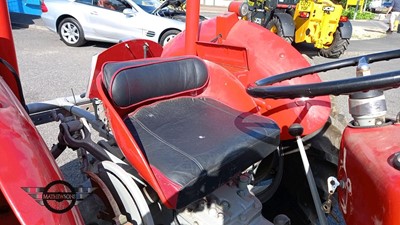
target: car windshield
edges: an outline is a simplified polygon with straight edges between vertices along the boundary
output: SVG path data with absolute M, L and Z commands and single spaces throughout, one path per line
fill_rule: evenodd
M 135 3 L 145 11 L 149 13 L 153 12 L 153 11 L 161 5 L 161 2 L 158 0 L 133 0 Z

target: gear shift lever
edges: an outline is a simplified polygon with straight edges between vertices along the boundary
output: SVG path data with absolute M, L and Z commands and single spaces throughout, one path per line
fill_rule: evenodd
M 322 206 L 321 201 L 319 197 L 315 182 L 309 162 L 306 154 L 304 146 L 302 141 L 301 136 L 303 132 L 303 127 L 299 124 L 295 123 L 290 126 L 289 130 L 289 134 L 296 138 L 297 143 L 300 153 L 302 161 L 304 166 L 305 172 L 312 196 L 316 209 L 319 220 L 321 225 L 327 225 L 327 219 L 322 210 Z

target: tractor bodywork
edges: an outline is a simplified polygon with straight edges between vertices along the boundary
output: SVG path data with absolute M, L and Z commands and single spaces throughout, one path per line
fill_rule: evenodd
M 399 209 L 399 159 L 399 150 L 400 144 L 397 138 L 392 138 L 400 133 L 399 125 L 397 124 L 388 124 L 382 127 L 369 128 L 365 129 L 361 128 L 348 127 L 343 134 L 340 162 L 338 175 L 339 179 L 343 181 L 343 188 L 339 189 L 339 203 L 344 212 L 344 216 L 348 224 L 365 224 L 369 223 L 396 224 L 400 222 L 395 212 Z M 355 209 L 360 210 L 357 213 Z

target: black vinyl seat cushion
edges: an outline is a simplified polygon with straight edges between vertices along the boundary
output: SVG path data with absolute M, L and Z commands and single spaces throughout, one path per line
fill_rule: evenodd
M 194 92 L 201 89 L 207 84 L 209 78 L 206 65 L 202 59 L 193 56 L 189 57 L 153 58 L 129 61 L 115 62 L 109 62 L 104 65 L 103 70 L 103 83 L 116 107 L 123 108 L 128 107 L 148 101 L 161 99 L 181 94 Z
M 251 165 L 267 156 L 274 151 L 279 143 L 280 130 L 276 123 L 267 118 L 249 113 L 244 113 L 231 108 L 213 99 L 205 98 L 181 97 L 162 101 L 143 107 L 129 115 L 124 122 L 144 153 L 164 193 L 172 194 L 174 199 L 169 199 L 177 206 L 174 208 L 181 208 L 207 195 L 226 182 L 234 175 L 239 173 Z

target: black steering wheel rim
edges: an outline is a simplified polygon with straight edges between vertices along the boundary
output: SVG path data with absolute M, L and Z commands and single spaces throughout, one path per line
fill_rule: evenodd
M 400 58 L 400 49 L 391 51 L 371 54 L 363 56 L 350 58 L 313 66 L 280 74 L 259 80 L 254 85 L 247 88 L 247 93 L 253 97 L 264 98 L 271 98 L 275 99 L 288 98 L 312 97 L 328 95 L 338 95 L 349 94 L 361 91 L 365 91 L 377 89 L 388 89 L 400 86 L 400 71 L 393 71 L 379 74 L 332 81 L 308 84 L 280 86 L 263 86 L 266 85 L 271 85 L 282 81 L 315 73 L 352 66 L 356 66 L 360 60 L 364 60 L 369 63 L 393 59 L 396 58 Z

